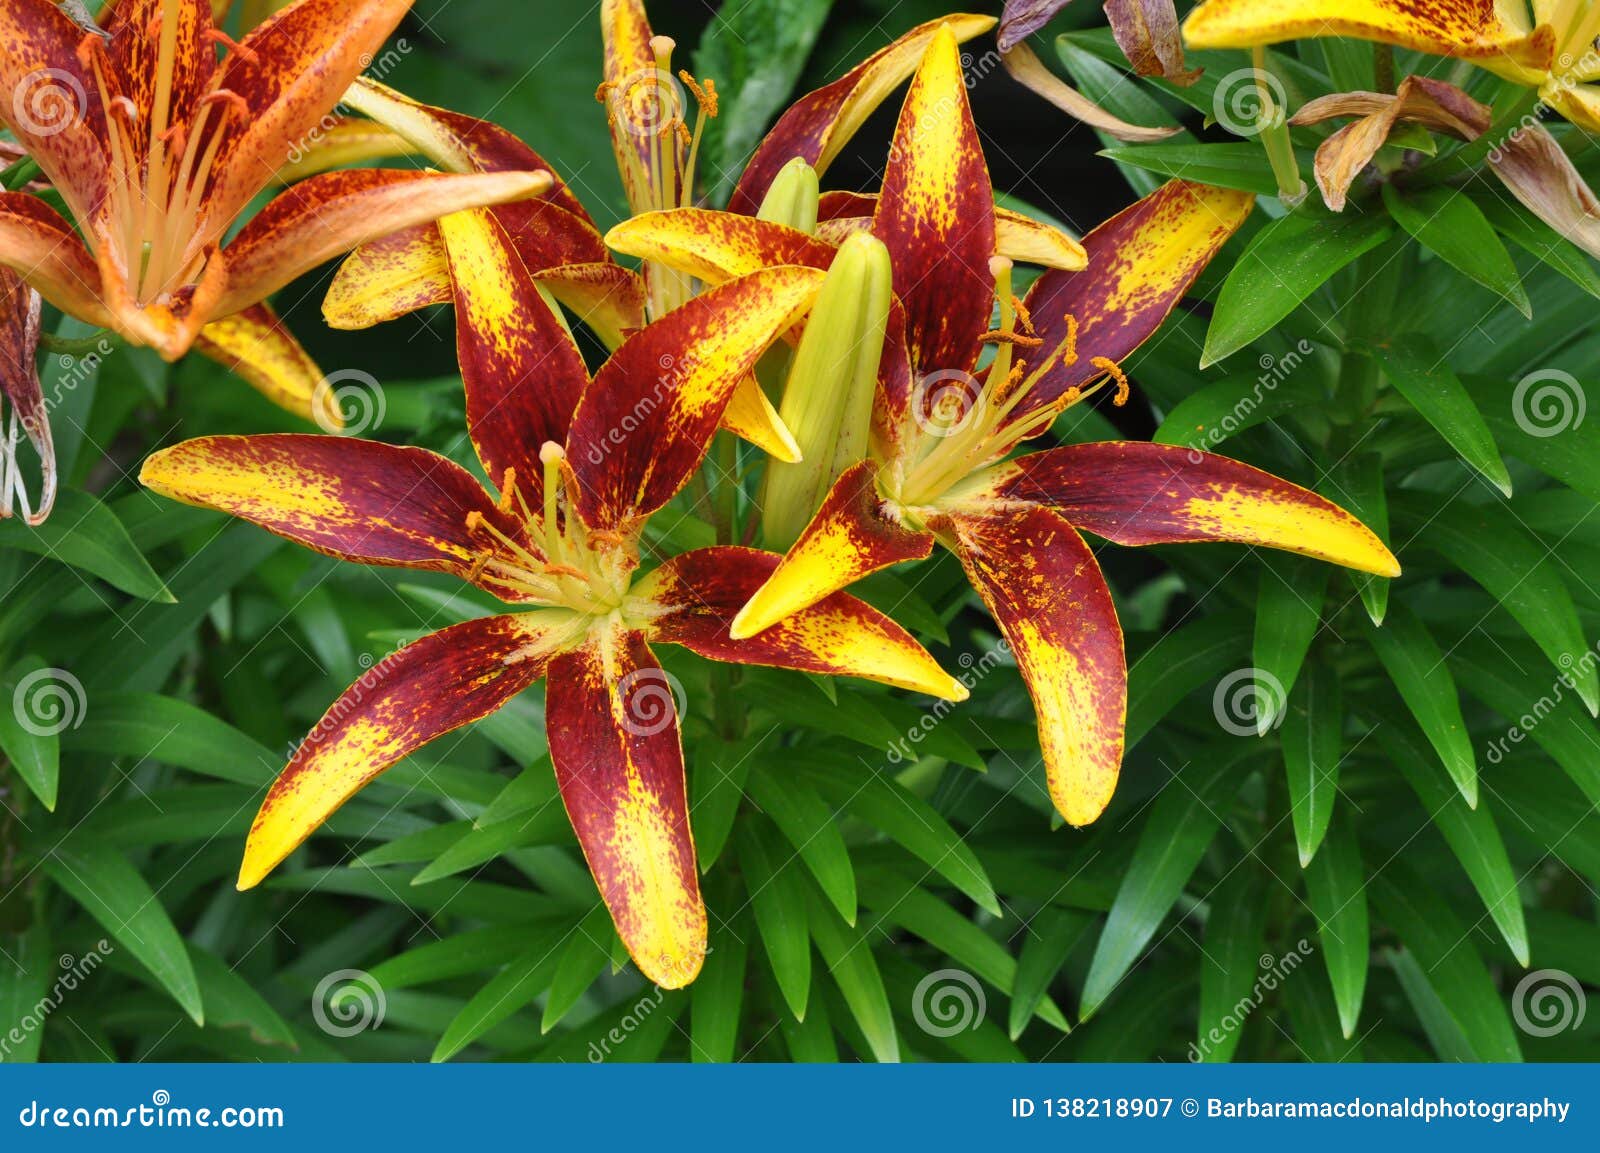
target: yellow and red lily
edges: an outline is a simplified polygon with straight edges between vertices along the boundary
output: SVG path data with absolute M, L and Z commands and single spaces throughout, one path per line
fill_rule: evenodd
M 53 508 L 57 484 L 57 469 L 47 410 L 37 370 L 36 355 L 40 338 L 42 298 L 11 271 L 0 266 L 0 396 L 4 403 L 0 405 L 0 519 L 10 518 L 17 509 L 29 525 L 43 524 Z M 17 452 L 23 436 L 31 442 L 39 459 L 41 489 L 37 503 L 30 499 Z
M 0 117 L 58 191 L 77 228 L 35 196 L 0 192 L 0 259 L 60 309 L 176 360 L 193 346 L 228 363 L 280 405 L 333 422 L 315 367 L 263 301 L 304 271 L 377 236 L 457 210 L 523 198 L 549 186 L 549 173 L 532 171 L 464 175 L 382 170 L 324 172 L 294 185 L 271 202 L 224 245 L 230 226 L 324 119 L 409 8 L 411 0 L 299 0 L 267 18 L 236 44 L 214 26 L 211 5 L 203 0 L 116 0 L 100 18 L 103 28 L 83 28 L 49 0 L 9 0 L 0 10 L 0 88 L 16 97 L 0 103 Z
M 1251 194 L 1179 181 L 1169 183 L 1085 237 L 1086 270 L 1045 272 L 1021 303 L 1011 296 L 1011 261 L 995 255 L 992 193 L 951 40 L 932 43 L 907 98 L 871 229 L 891 251 L 894 290 L 905 306 L 891 317 L 878 382 L 870 454 L 843 473 L 774 574 L 739 612 L 730 635 L 752 637 L 876 570 L 929 556 L 936 542 L 955 552 L 1011 644 L 1036 706 L 1051 793 L 1062 816 L 1077 826 L 1095 820 L 1112 795 L 1122 755 L 1126 678 L 1121 634 L 1111 596 L 1081 529 L 1126 545 L 1225 540 L 1281 548 L 1390 576 L 1399 568 L 1380 540 L 1349 513 L 1304 489 L 1228 458 L 1169 446 L 1116 442 L 1056 448 L 1006 461 L 1016 444 L 1045 432 L 1060 412 L 1112 384 L 1122 401 L 1129 386 L 1118 365 L 1152 334 L 1253 207 Z M 723 216 L 714 228 L 682 228 L 680 213 L 632 221 L 607 237 L 628 252 L 643 248 L 707 278 L 742 273 L 777 254 L 804 261 L 817 241 L 778 225 Z M 935 107 L 944 109 L 945 131 L 915 135 Z M 991 343 L 996 357 L 980 372 L 979 353 Z M 1001 328 L 987 331 L 997 297 Z
M 823 275 L 799 266 L 774 267 L 707 292 L 627 340 L 591 380 L 569 332 L 544 300 L 503 225 L 487 209 L 447 216 L 440 227 L 453 288 L 469 432 L 484 470 L 499 483 L 498 500 L 455 463 L 423 450 L 315 436 L 211 437 L 167 448 L 145 462 L 142 482 L 176 499 L 227 511 L 315 549 L 353 561 L 451 572 L 517 607 L 517 611 L 458 624 L 403 647 L 332 706 L 269 791 L 249 836 L 239 886 L 253 887 L 363 784 L 423 744 L 487 714 L 544 677 L 549 745 L 563 800 L 617 930 L 643 973 L 664 987 L 692 981 L 706 952 L 706 913 L 699 893 L 675 703 L 650 642 L 676 643 L 710 659 L 864 677 L 957 700 L 966 692 L 896 623 L 846 594 L 826 598 L 757 638 L 734 639 L 728 628 L 737 610 L 777 567 L 778 556 L 740 547 L 711 547 L 678 555 L 639 578 L 641 530 L 698 469 L 739 379 L 811 303 Z
M 1403 0 L 1206 0 L 1191 13 L 1183 25 L 1184 38 L 1193 48 L 1242 48 L 1317 36 L 1356 37 L 1468 61 L 1514 82 L 1538 89 L 1540 98 L 1570 120 L 1591 131 L 1600 130 L 1600 52 L 1594 45 L 1600 34 L 1600 4 L 1592 0 L 1532 0 L 1531 8 L 1522 0 L 1458 0 L 1452 3 L 1417 4 Z

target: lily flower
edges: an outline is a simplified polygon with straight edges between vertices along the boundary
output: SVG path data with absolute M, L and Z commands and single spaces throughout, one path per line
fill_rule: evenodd
M 10 518 L 18 509 L 28 525 L 43 524 L 53 508 L 57 483 L 56 463 L 47 410 L 37 370 L 36 356 L 40 337 L 42 299 L 9 269 L 0 268 L 0 397 L 4 403 L 0 405 L 0 519 Z M 31 442 L 38 456 L 42 482 L 36 509 L 30 498 L 17 450 L 24 436 Z
M 1571 121 L 1590 131 L 1600 131 L 1600 49 L 1594 43 L 1600 35 L 1600 4 L 1592 0 L 1532 0 L 1531 8 L 1521 0 L 1459 0 L 1455 3 L 1419 4 L 1396 0 L 1366 0 L 1358 5 L 1338 0 L 1205 0 L 1189 15 L 1183 27 L 1184 38 L 1193 48 L 1240 48 L 1320 36 L 1355 37 L 1468 61 L 1514 82 L 1538 89 L 1540 98 Z
M 518 199 L 549 186 L 547 172 L 458 175 L 415 171 L 357 170 L 316 174 L 277 196 L 224 245 L 229 228 L 327 114 L 410 7 L 410 0 L 301 0 L 278 10 L 236 44 L 214 26 L 211 5 L 203 0 L 119 0 L 102 19 L 103 28 L 84 28 L 50 0 L 9 0 L 0 11 L 0 88 L 14 96 L 0 103 L 2 119 L 60 194 L 77 229 L 36 196 L 0 192 L 0 262 L 14 269 L 52 305 L 175 360 L 195 345 L 231 364 L 276 402 L 307 416 L 338 417 L 315 407 L 326 400 L 319 373 L 263 301 L 294 278 L 366 240 L 455 210 Z
M 709 659 L 863 677 L 959 701 L 967 693 L 899 625 L 847 594 L 827 598 L 758 638 L 734 639 L 728 629 L 736 610 L 775 569 L 779 557 L 742 547 L 710 547 L 675 556 L 640 577 L 641 534 L 648 518 L 674 497 L 700 465 L 738 381 L 809 304 L 823 277 L 811 268 L 775 267 L 704 293 L 627 340 L 590 381 L 578 349 L 493 214 L 480 210 L 445 217 L 440 225 L 453 287 L 469 432 L 485 472 L 498 481 L 498 500 L 452 461 L 419 449 L 315 436 L 210 437 L 179 444 L 147 459 L 141 481 L 176 499 L 227 511 L 315 549 L 352 561 L 452 572 L 517 609 L 452 626 L 398 649 L 333 705 L 268 792 L 249 837 L 238 884 L 253 887 L 361 786 L 427 742 L 486 715 L 544 677 L 549 745 L 563 801 L 616 928 L 644 975 L 666 988 L 687 985 L 701 968 L 707 929 L 689 823 L 676 701 L 650 644 L 677 643 Z
M 992 186 L 965 95 L 955 43 L 943 36 L 932 42 L 906 97 L 871 231 L 890 251 L 894 294 L 904 305 L 890 313 L 875 390 L 872 436 L 863 460 L 844 470 L 779 567 L 736 617 L 730 635 L 749 638 L 875 571 L 928 557 L 937 542 L 955 553 L 1008 639 L 1034 700 L 1052 798 L 1064 818 L 1076 826 L 1094 821 L 1112 796 L 1122 755 L 1126 678 L 1121 633 L 1108 589 L 1080 528 L 1123 544 L 1232 541 L 1286 549 L 1392 577 L 1399 567 L 1381 541 L 1355 517 L 1307 490 L 1225 457 L 1161 445 L 1119 441 L 1059 448 L 1004 460 L 1021 441 L 1043 434 L 1062 411 L 1110 386 L 1121 404 L 1130 387 L 1119 365 L 1153 333 L 1253 207 L 1252 194 L 1173 180 L 1085 237 L 1086 271 L 1047 270 L 1020 303 L 1011 292 L 1012 261 L 995 253 Z M 669 261 L 711 282 L 779 261 L 826 266 L 832 258 L 813 237 L 765 221 L 679 212 L 638 218 L 607 235 L 613 247 Z M 997 351 L 981 374 L 978 359 L 987 344 Z M 825 344 L 848 338 L 830 330 L 818 338 Z M 997 298 L 1001 326 L 989 330 Z

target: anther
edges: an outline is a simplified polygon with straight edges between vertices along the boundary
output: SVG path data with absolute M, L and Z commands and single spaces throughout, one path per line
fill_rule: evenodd
M 1076 345 L 1078 333 L 1078 324 L 1073 314 L 1067 312 L 1063 318 L 1067 326 L 1067 333 L 1061 345 L 1061 355 L 1063 363 L 1069 366 L 1075 364 L 1078 359 Z
M 212 42 L 223 45 L 231 54 L 237 55 L 247 62 L 253 64 L 258 63 L 259 57 L 254 50 L 241 44 L 233 39 L 221 30 L 213 28 L 205 34 Z
M 1011 305 L 1024 330 L 1031 335 L 1035 331 L 1029 311 L 1021 300 L 1012 295 Z
M 138 107 L 132 99 L 124 95 L 118 95 L 111 100 L 110 105 L 113 110 L 120 113 L 130 126 L 138 123 L 139 117 Z
M 608 102 L 611 93 L 615 86 L 613 82 L 607 80 L 600 83 L 595 91 L 595 101 L 603 104 Z
M 502 514 L 511 514 L 515 497 L 515 486 L 517 474 L 514 466 L 510 466 L 505 469 L 502 479 L 500 500 L 497 507 Z
M 81 39 L 75 50 L 75 54 L 81 66 L 87 69 L 91 67 L 94 59 L 106 50 L 106 40 L 101 34 L 90 32 Z
M 1127 377 L 1116 363 L 1104 357 L 1092 357 L 1090 363 L 1104 372 L 1115 381 L 1116 389 L 1113 399 L 1113 405 L 1120 406 L 1126 403 L 1131 393 L 1131 387 Z
M 248 116 L 251 110 L 248 101 L 241 95 L 229 89 L 219 89 L 205 96 L 201 102 L 202 106 L 217 103 L 222 103 L 227 105 L 229 109 Z
M 1028 347 L 1036 347 L 1043 343 L 1042 338 L 1004 329 L 987 331 L 980 338 L 980 343 L 1001 344 L 1007 344 Z

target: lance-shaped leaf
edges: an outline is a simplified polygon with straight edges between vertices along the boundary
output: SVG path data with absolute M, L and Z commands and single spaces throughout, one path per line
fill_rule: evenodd
M 620 936 L 641 972 L 664 989 L 686 986 L 700 971 L 707 948 L 707 920 L 700 894 L 686 799 L 684 768 L 673 683 L 657 663 L 640 633 L 617 631 L 550 661 L 546 700 L 547 734 L 562 798 L 585 855 Z
M 770 575 L 753 593 L 732 623 L 732 636 L 740 638 L 755 636 L 792 613 L 815 604 L 869 574 L 901 562 L 925 559 L 932 551 L 933 535 L 906 527 L 895 518 L 876 489 L 877 464 L 865 460 L 843 473 L 802 535 Z
M 548 172 L 516 172 L 460 175 L 375 169 L 330 172 L 302 181 L 273 200 L 250 221 L 226 249 L 229 283 L 217 311 L 221 316 L 256 303 L 298 277 L 343 252 L 388 233 L 469 208 L 524 198 L 548 189 L 553 181 Z
M 0 268 L 0 390 L 11 412 L 0 412 L 10 423 L 11 437 L 0 443 L 0 518 L 9 517 L 19 502 L 25 522 L 34 527 L 46 521 L 56 501 L 57 471 L 48 413 L 37 370 L 37 348 L 39 343 L 42 308 L 42 298 L 11 271 Z M 37 503 L 29 499 L 16 454 L 15 429 L 19 426 L 38 454 L 41 477 Z
M 470 580 L 475 557 L 484 547 L 467 530 L 468 515 L 476 513 L 516 540 L 523 529 L 501 513 L 474 477 L 454 462 L 425 450 L 339 437 L 293 434 L 199 437 L 148 456 L 140 472 L 141 484 L 174 499 L 237 516 L 320 552 L 354 562 L 448 572 Z M 523 599 L 510 590 L 493 589 L 505 599 Z
M 1122 635 L 1111 596 L 1093 555 L 1068 520 L 1044 507 L 1019 506 L 996 511 L 950 513 L 933 527 L 949 543 L 1004 633 L 1033 700 L 1051 795 L 1058 810 L 1071 825 L 1086 825 L 1098 817 L 1114 793 L 1122 754 L 1127 691 Z
M 438 737 L 489 714 L 544 675 L 546 662 L 554 650 L 573 637 L 573 613 L 553 612 L 494 616 L 460 623 L 417 640 L 378 662 L 335 702 L 303 742 L 270 789 L 250 831 L 239 879 L 240 890 L 255 886 L 355 792 L 395 762 Z
M 1342 508 L 1308 490 L 1232 459 L 1181 447 L 1133 442 L 1099 442 L 1042 451 L 1001 465 L 973 481 L 973 491 L 999 501 L 1045 504 L 1059 511 L 1074 525 L 1125 546 L 1208 541 L 1231 541 L 1283 549 L 1387 577 L 1399 575 L 1399 563 L 1371 530 Z
M 588 525 L 597 528 L 617 527 L 658 509 L 676 494 L 699 464 L 737 386 L 752 371 L 762 352 L 810 306 L 823 277 L 821 271 L 782 265 L 705 292 L 635 335 L 600 369 L 573 417 L 566 449 L 579 481 L 578 508 Z
M 545 442 L 564 443 L 573 413 L 589 381 L 586 366 L 569 332 L 546 303 L 499 221 L 489 210 L 481 209 L 442 218 L 437 225 L 447 251 L 457 319 L 457 353 L 465 387 L 468 428 L 480 459 L 491 480 L 500 485 L 511 472 L 529 492 L 539 492 L 537 460 Z
M 1048 272 L 1036 281 L 1025 302 L 1045 350 L 1057 348 L 1076 327 L 1073 355 L 1062 354 L 1017 406 L 1016 419 L 1058 401 L 1068 390 L 1086 385 L 1105 371 L 1097 361 L 1121 362 L 1155 332 L 1214 255 L 1243 223 L 1255 202 L 1249 193 L 1180 181 L 1169 182 L 1089 233 L 1083 240 L 1089 264 L 1082 272 Z
M 112 321 L 99 297 L 100 272 L 69 224 L 40 198 L 21 192 L 0 192 L 0 263 L 16 272 L 50 304 L 86 322 L 104 327 Z
M 952 32 L 942 28 L 931 41 L 903 104 L 872 225 L 872 233 L 888 247 L 892 262 L 894 292 L 906 307 L 908 344 L 914 369 L 969 369 L 977 355 L 979 338 L 987 328 L 995 284 L 987 265 L 995 250 L 992 186 L 967 97 L 958 44 Z
M 928 46 L 944 27 L 958 42 L 965 42 L 995 27 L 995 18 L 985 15 L 953 14 L 918 26 L 863 61 L 843 77 L 797 100 L 774 126 L 750 160 L 730 202 L 730 211 L 754 216 L 775 176 L 797 156 L 805 160 L 821 175 L 850 138 L 890 93 L 917 68 Z
M 343 427 L 343 416 L 322 372 L 299 342 L 267 304 L 258 304 L 202 328 L 194 349 L 240 376 L 275 404 L 331 431 Z
M 758 635 L 736 639 L 728 632 L 735 615 L 776 568 L 780 559 L 773 554 L 737 547 L 700 548 L 673 558 L 636 585 L 631 593 L 641 604 L 638 614 L 651 620 L 650 638 L 682 645 L 708 659 L 795 669 L 815 673 L 857 676 L 953 700 L 965 699 L 968 693 L 960 683 L 943 671 L 914 639 L 894 621 L 854 597 L 837 592 L 791 614 Z
M 1184 38 L 1191 48 L 1239 48 L 1321 36 L 1345 36 L 1374 40 L 1433 54 L 1474 60 L 1487 68 L 1509 76 L 1538 77 L 1548 69 L 1556 47 L 1556 37 L 1550 26 L 1542 25 L 1529 32 L 1525 24 L 1508 18 L 1514 7 L 1494 0 L 1465 0 L 1449 4 L 1418 4 L 1389 0 L 1208 0 L 1191 11 L 1183 26 Z

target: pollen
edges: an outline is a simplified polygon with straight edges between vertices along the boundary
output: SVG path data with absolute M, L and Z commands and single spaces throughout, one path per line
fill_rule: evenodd
M 1129 380 L 1119 366 L 1108 358 L 1096 356 L 1092 358 L 1090 363 L 1104 372 L 1115 382 L 1116 390 L 1113 399 L 1113 404 L 1120 407 L 1126 403 L 1131 393 L 1131 386 Z
M 1061 357 L 1063 364 L 1070 366 L 1076 363 L 1078 358 L 1076 345 L 1078 333 L 1078 322 L 1073 314 L 1067 313 L 1062 317 L 1067 327 L 1067 332 L 1061 346 Z
M 214 43 L 222 45 L 232 54 L 237 55 L 247 62 L 253 64 L 257 63 L 259 59 L 258 54 L 252 49 L 241 44 L 221 30 L 213 28 L 207 31 L 206 36 Z
M 516 494 L 516 487 L 517 472 L 513 466 L 505 468 L 501 484 L 501 494 L 497 507 L 501 513 L 508 514 L 512 512 Z
M 1043 343 L 1041 338 L 1023 333 L 1003 329 L 987 331 L 980 338 L 981 343 L 1000 344 L 1007 344 L 1025 347 L 1036 347 Z
M 1011 305 L 1024 331 L 1032 335 L 1035 331 L 1029 311 L 1021 300 L 1012 295 Z
M 710 118 L 716 118 L 719 110 L 719 95 L 716 89 L 714 79 L 708 77 L 703 84 L 699 82 L 686 70 L 679 71 L 680 78 L 690 90 L 701 110 Z

